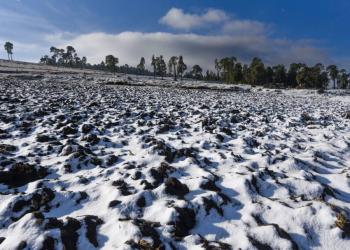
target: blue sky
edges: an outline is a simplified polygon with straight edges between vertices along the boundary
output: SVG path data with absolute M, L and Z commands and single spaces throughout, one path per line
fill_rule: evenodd
M 79 54 L 86 55 L 89 61 L 95 63 L 101 61 L 108 52 L 120 57 L 121 63 L 135 64 L 142 55 L 147 57 L 154 53 L 161 53 L 167 56 L 174 54 L 185 54 L 190 64 L 199 63 L 209 68 L 216 56 L 234 55 L 248 62 L 252 56 L 260 56 L 268 63 L 288 63 L 299 60 L 310 64 L 320 61 L 327 63 L 337 63 L 345 67 L 350 66 L 349 54 L 350 34 L 347 30 L 350 8 L 350 1 L 342 0 L 335 1 L 327 0 L 311 1 L 293 0 L 272 0 L 268 1 L 254 0 L 131 0 L 108 0 L 102 1 L 82 0 L 0 0 L 0 42 L 11 41 L 15 44 L 15 58 L 22 60 L 37 61 L 48 49 L 51 45 L 64 46 L 71 44 L 78 50 Z M 6 57 L 5 51 L 1 51 L 0 57 Z

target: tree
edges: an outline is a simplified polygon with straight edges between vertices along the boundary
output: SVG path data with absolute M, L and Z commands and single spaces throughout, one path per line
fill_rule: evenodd
M 327 72 L 324 71 L 324 65 L 320 63 L 318 63 L 311 69 L 313 69 L 314 85 L 312 86 L 313 88 L 322 89 L 322 90 L 326 88 L 328 84 L 329 80 Z
M 233 71 L 235 63 L 238 60 L 234 57 L 224 57 L 226 58 L 222 58 L 219 62 L 219 66 L 220 64 L 221 69 L 223 69 L 223 78 L 224 78 L 226 83 L 233 83 Z
M 298 84 L 297 81 L 296 77 L 298 73 L 298 71 L 301 67 L 301 65 L 296 63 L 291 63 L 287 75 L 286 83 L 287 87 L 295 88 L 297 85 Z
M 217 79 L 220 80 L 221 66 L 218 59 L 215 59 L 215 68 L 217 72 Z
M 65 63 L 71 66 L 74 64 L 74 56 L 76 52 L 76 50 L 71 46 L 67 46 L 66 49 L 66 53 L 64 53 L 64 57 Z
M 211 71 L 208 70 L 207 69 L 206 74 L 204 78 L 205 80 L 210 81 L 217 80 L 217 74 Z
M 341 72 L 340 73 L 338 77 L 338 81 L 340 84 L 340 88 L 345 89 L 348 87 L 349 83 L 349 74 L 345 71 L 347 70 L 343 69 L 339 71 Z
M 318 86 L 317 84 L 318 89 L 322 89 L 322 90 L 327 88 L 327 87 L 329 80 L 327 72 L 323 71 L 323 73 L 322 71 L 318 78 Z
M 243 82 L 245 83 L 249 83 L 250 81 L 250 70 L 247 64 L 244 64 L 243 67 L 242 72 Z
M 284 65 L 280 64 L 281 65 L 277 65 L 272 68 L 273 70 L 273 83 L 279 85 L 279 87 L 285 87 L 286 79 L 287 78 L 286 74 L 286 70 Z
M 269 85 L 272 83 L 274 83 L 274 71 L 272 67 L 268 66 L 268 68 L 267 66 L 265 70 L 264 83 L 265 83 Z
M 326 72 L 322 69 L 324 68 L 322 64 L 316 64 L 316 65 L 312 67 L 308 67 L 307 65 L 300 64 L 300 69 L 299 69 L 297 74 L 296 79 L 298 83 L 298 87 L 303 88 L 313 88 L 324 89 L 328 83 L 329 79 L 328 78 L 327 72 Z
M 166 74 L 166 68 L 167 70 L 166 64 L 162 55 L 159 57 L 158 57 L 155 59 L 156 63 L 156 68 L 158 73 L 161 77 L 163 79 Z
M 81 66 L 81 58 L 76 54 L 78 53 L 74 53 L 73 58 L 73 63 L 72 64 L 76 66 Z
M 181 78 L 181 80 L 183 79 L 183 75 L 186 70 L 187 70 L 187 66 L 184 62 L 183 60 L 183 56 L 179 56 L 178 64 L 177 69 L 177 71 Z
M 251 84 L 256 85 L 261 85 L 264 83 L 265 73 L 265 68 L 263 63 L 261 59 L 256 57 L 252 59 L 252 61 L 249 68 L 249 79 Z
M 140 62 L 137 66 L 137 68 L 142 74 L 145 70 L 145 58 L 143 57 L 141 57 Z
M 85 67 L 87 63 L 87 59 L 84 55 L 81 60 L 81 66 L 84 67 Z
M 168 65 L 169 69 L 169 73 L 172 73 L 173 72 L 174 77 L 174 81 L 177 81 L 177 71 L 176 73 L 178 61 L 178 57 L 174 56 L 172 56 L 169 60 Z
M 240 63 L 236 63 L 233 70 L 233 81 L 236 83 L 242 83 L 243 79 L 242 64 Z
M 154 79 L 156 76 L 157 64 L 157 60 L 153 54 L 151 64 L 153 66 L 154 74 Z
M 53 64 L 52 63 L 52 59 L 47 55 L 44 56 L 40 58 L 40 62 L 38 63 L 49 65 Z
M 115 72 L 116 70 L 116 66 L 119 62 L 119 59 L 115 57 L 112 55 L 107 55 L 105 59 L 105 64 L 107 68 L 108 69 L 112 72 Z
M 327 68 L 327 70 L 333 82 L 334 88 L 335 90 L 336 86 L 336 81 L 338 77 L 339 72 L 337 66 L 335 65 L 329 65 Z
M 13 60 L 12 56 L 13 52 L 13 47 L 14 47 L 12 43 L 10 42 L 6 42 L 4 46 L 5 49 L 8 55 L 8 60 Z
M 202 68 L 198 65 L 194 65 L 192 68 L 191 74 L 193 78 L 197 79 L 198 80 L 202 79 L 203 77 L 202 72 Z
M 53 54 L 51 58 L 53 63 L 56 64 L 57 61 L 59 57 L 60 53 L 59 54 L 60 50 L 59 49 L 53 46 L 51 47 L 50 48 L 50 53 L 51 53 Z

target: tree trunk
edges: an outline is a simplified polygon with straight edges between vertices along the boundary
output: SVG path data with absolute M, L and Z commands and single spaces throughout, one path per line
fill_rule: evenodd
M 336 88 L 336 81 L 337 80 L 333 79 L 334 87 L 335 90 Z
M 176 68 L 174 63 L 174 80 L 177 81 Z

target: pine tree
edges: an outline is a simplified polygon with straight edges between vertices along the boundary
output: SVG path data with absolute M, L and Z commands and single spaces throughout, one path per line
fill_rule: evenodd
M 5 49 L 8 55 L 8 60 L 13 60 L 12 56 L 13 52 L 13 47 L 14 47 L 12 43 L 10 42 L 6 42 L 4 46 Z
M 140 72 L 141 74 L 144 73 L 145 69 L 145 58 L 143 57 L 141 57 L 140 62 L 137 66 L 137 68 Z
M 281 65 L 277 65 L 272 68 L 273 70 L 273 82 L 274 84 L 278 84 L 279 87 L 285 87 L 286 79 L 286 70 L 284 65 L 280 64 Z
M 192 77 L 198 80 L 202 79 L 203 77 L 202 72 L 202 68 L 198 65 L 194 65 L 191 72 Z
M 345 71 L 347 70 L 343 69 L 339 71 L 341 72 L 340 73 L 338 77 L 338 81 L 340 84 L 340 88 L 345 89 L 348 87 L 349 83 L 349 74 Z
M 233 74 L 233 81 L 236 83 L 242 83 L 243 79 L 242 64 L 240 63 L 236 63 L 234 67 Z
M 249 76 L 251 84 L 256 85 L 262 85 L 265 81 L 264 82 L 265 76 L 265 68 L 263 63 L 261 59 L 256 57 L 254 57 L 249 68 L 250 72 L 249 71 Z
M 334 88 L 335 90 L 336 86 L 336 82 L 338 77 L 339 72 L 337 66 L 335 65 L 329 65 L 327 68 L 327 70 L 333 82 Z
M 174 81 L 177 81 L 177 74 L 176 70 L 177 72 L 178 57 L 174 56 L 172 56 L 169 61 L 168 64 L 169 69 L 169 73 L 173 73 L 174 77 Z
M 238 60 L 234 57 L 224 57 L 226 58 L 222 58 L 219 62 L 220 67 L 223 69 L 223 76 L 226 83 L 233 83 L 233 71 L 235 63 Z
M 162 55 L 159 57 L 158 57 L 155 59 L 156 63 L 156 68 L 158 73 L 161 77 L 163 79 L 166 74 L 166 70 L 167 68 L 166 64 Z
M 156 76 L 157 64 L 157 60 L 153 54 L 151 64 L 153 66 L 154 78 L 154 80 Z
M 183 79 L 183 75 L 187 68 L 187 65 L 185 64 L 183 60 L 183 56 L 179 56 L 178 64 L 177 69 L 177 71 L 181 78 L 181 80 Z
M 108 70 L 109 69 L 111 72 L 115 72 L 116 70 L 116 66 L 119 62 L 118 58 L 117 58 L 112 55 L 107 55 L 105 59 L 105 64 Z

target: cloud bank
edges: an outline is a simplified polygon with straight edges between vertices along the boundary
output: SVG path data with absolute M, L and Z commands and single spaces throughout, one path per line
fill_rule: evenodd
M 120 60 L 120 64 L 137 65 L 141 56 L 145 57 L 149 67 L 149 61 L 152 55 L 163 55 L 167 58 L 174 55 L 183 55 L 188 65 L 200 64 L 204 69 L 213 69 L 215 58 L 227 56 L 235 56 L 240 60 L 244 62 L 248 62 L 255 56 L 261 57 L 264 61 L 270 64 L 275 64 L 279 63 L 288 64 L 292 62 L 298 61 L 312 64 L 318 62 L 324 62 L 329 61 L 328 55 L 323 51 L 313 46 L 307 41 L 294 41 L 271 39 L 262 35 L 249 36 L 217 35 L 200 35 L 192 33 L 188 34 L 178 34 L 159 32 L 152 33 L 130 32 L 123 32 L 118 34 L 94 33 L 79 35 L 72 39 L 64 40 L 60 39 L 60 46 L 72 45 L 78 50 L 79 54 L 87 56 L 89 62 L 98 63 L 102 61 L 105 55 L 110 54 L 117 56 Z
M 211 9 L 200 15 L 196 14 L 185 13 L 182 9 L 175 8 L 171 8 L 159 21 L 160 23 L 168 26 L 172 28 L 184 30 L 190 30 L 194 28 L 197 28 L 212 24 L 217 24 L 225 21 L 229 19 L 229 16 L 224 11 L 215 9 Z

